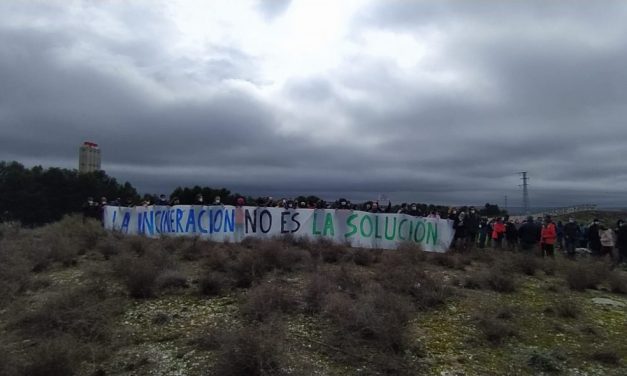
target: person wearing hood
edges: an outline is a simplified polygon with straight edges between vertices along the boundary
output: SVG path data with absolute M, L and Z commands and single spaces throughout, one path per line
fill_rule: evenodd
M 165 194 L 161 194 L 158 199 L 156 203 L 156 205 L 162 206 L 166 206 L 170 204 L 169 203 L 167 199 Z
M 581 237 L 581 232 L 579 226 L 573 217 L 570 217 L 567 223 L 563 226 L 564 245 L 567 256 L 572 258 L 575 257 L 577 245 Z
M 600 236 L 600 221 L 595 218 L 592 224 L 588 229 L 588 237 L 589 247 L 592 252 L 592 256 L 601 256 L 601 248 L 602 246 Z

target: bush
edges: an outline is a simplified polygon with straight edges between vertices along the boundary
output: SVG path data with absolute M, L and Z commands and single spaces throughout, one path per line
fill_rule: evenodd
M 83 288 L 78 288 L 51 296 L 42 306 L 35 310 L 18 314 L 11 326 L 12 327 L 27 335 L 43 338 L 48 337 L 53 337 L 59 334 L 67 334 L 86 342 L 99 341 L 106 341 L 110 334 L 110 326 L 114 316 L 120 312 L 121 308 L 116 300 L 110 299 L 103 301 L 90 290 Z
M 375 254 L 373 250 L 359 248 L 352 251 L 352 257 L 353 261 L 356 265 L 363 266 L 369 266 L 375 262 L 376 260 Z
M 608 277 L 608 283 L 611 291 L 615 293 L 627 294 L 627 276 L 618 271 L 612 271 Z
M 46 341 L 40 344 L 32 351 L 30 351 L 25 362 L 22 366 L 21 373 L 26 376 L 62 376 L 73 375 L 78 368 L 79 358 L 75 350 L 78 346 L 75 342 L 68 339 L 57 339 Z
M 201 294 L 209 296 L 219 296 L 223 294 L 228 291 L 231 287 L 233 283 L 227 277 L 225 273 L 219 272 L 211 272 L 205 274 L 200 280 L 199 286 Z
M 527 362 L 530 367 L 537 371 L 545 373 L 559 373 L 561 370 L 558 361 L 554 357 L 549 354 L 534 352 L 529 358 L 528 362 Z
M 243 316 L 250 320 L 262 321 L 266 321 L 277 313 L 286 313 L 294 311 L 297 306 L 297 302 L 293 293 L 287 288 L 276 283 L 264 283 L 251 289 L 247 292 L 245 302 L 241 305 L 240 310 Z
M 445 253 L 433 253 L 429 259 L 432 263 L 448 268 L 453 269 L 464 270 L 465 266 L 460 257 L 460 254 L 451 252 L 447 252 Z
M 498 292 L 514 292 L 516 288 L 514 276 L 508 274 L 506 268 L 501 265 L 496 264 L 489 268 L 488 270 L 483 272 L 482 277 L 485 285 L 491 289 Z
M 608 270 L 608 265 L 601 262 L 587 262 L 580 261 L 576 262 L 569 262 L 566 266 L 565 274 L 566 273 L 565 279 L 572 290 L 581 291 L 588 289 L 596 289 L 599 284 L 605 280 L 609 271 Z
M 116 257 L 113 261 L 113 266 L 114 274 L 123 281 L 127 288 L 131 297 L 136 298 L 149 298 L 154 296 L 157 288 L 157 279 L 163 271 L 174 267 L 173 259 L 162 249 L 156 246 L 150 248 L 146 248 L 148 243 L 141 241 L 137 241 L 129 243 L 134 253 L 142 256 L 135 256 L 128 252 Z
M 561 299 L 556 301 L 552 307 L 548 307 L 545 312 L 557 315 L 558 317 L 565 318 L 576 318 L 580 316 L 582 312 L 581 307 L 574 300 L 568 299 Z
M 284 375 L 282 364 L 283 344 L 283 327 L 276 323 L 271 323 L 230 330 L 223 330 L 214 336 L 214 341 L 205 342 L 204 345 L 214 345 L 218 350 L 217 363 L 213 366 L 212 374 L 223 376 L 234 376 L 249 375 L 253 376 L 270 375 Z M 219 344 L 214 342 L 219 338 Z
M 498 315 L 490 314 L 484 314 L 476 317 L 476 325 L 484 336 L 486 340 L 492 344 L 502 344 L 506 339 L 518 335 L 512 326 L 512 325 L 505 321 L 505 318 L 499 318 Z
M 590 357 L 593 360 L 602 363 L 615 366 L 620 364 L 620 356 L 615 349 L 604 349 L 603 350 L 599 350 L 592 353 Z
M 406 348 L 407 341 L 406 332 L 406 326 L 411 310 L 411 306 L 407 299 L 384 290 L 380 285 L 372 284 L 366 288 L 364 293 L 359 295 L 354 299 L 344 293 L 332 293 L 328 295 L 324 305 L 324 314 L 334 322 L 338 329 L 335 334 L 337 339 L 344 341 L 350 338 L 368 341 L 369 345 L 376 346 L 385 351 L 396 353 L 402 353 Z
M 538 257 L 528 253 L 518 254 L 514 253 L 510 255 L 513 265 L 514 270 L 522 274 L 526 275 L 531 276 L 535 275 L 536 271 L 543 266 L 541 261 Z
M 156 284 L 159 290 L 174 288 L 172 289 L 189 288 L 187 277 L 180 272 L 175 270 L 170 270 L 168 269 L 161 272 L 156 279 Z
M 320 312 L 324 301 L 327 295 L 335 290 L 333 285 L 325 275 L 314 274 L 309 280 L 304 288 L 303 297 L 305 306 L 304 308 L 306 313 L 315 313 Z

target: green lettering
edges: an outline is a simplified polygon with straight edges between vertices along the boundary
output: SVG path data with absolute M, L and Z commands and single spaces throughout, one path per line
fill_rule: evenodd
M 318 213 L 314 212 L 313 221 L 313 225 L 312 234 L 315 235 L 321 235 L 321 232 L 316 228 L 317 218 L 317 214 Z
M 357 214 L 353 214 L 348 217 L 347 218 L 346 223 L 347 227 L 351 228 L 351 230 L 345 234 L 345 237 L 349 237 L 353 235 L 357 232 L 357 226 L 353 224 L 353 220 L 359 216 Z
M 369 215 L 364 215 L 361 220 L 360 223 L 360 233 L 362 237 L 369 237 L 371 236 L 373 231 L 372 220 Z M 364 224 L 367 219 L 368 220 L 369 230 L 368 234 L 364 229 Z
M 436 224 L 429 222 L 427 228 L 427 238 L 426 243 L 429 244 L 430 240 L 434 246 L 437 242 L 438 234 L 437 222 Z
M 382 237 L 380 233 L 379 232 L 379 215 L 375 215 L 375 227 L 374 225 L 375 231 L 375 238 L 380 239 L 382 239 Z
M 334 236 L 333 216 L 331 213 L 327 213 L 325 219 L 323 233 L 324 237 L 329 235 Z
M 417 243 L 421 243 L 424 239 L 426 234 L 425 223 L 421 221 L 419 221 L 418 223 L 417 221 L 413 240 Z M 423 229 L 422 230 L 420 237 L 419 236 L 419 229 Z
M 403 237 L 402 234 L 402 232 L 403 224 L 407 222 L 407 219 L 403 219 L 399 222 L 398 229 L 398 235 L 399 239 L 403 241 L 407 239 L 407 237 Z
M 392 240 L 395 238 L 396 234 L 396 230 L 397 220 L 396 215 L 393 219 L 392 234 L 390 235 L 388 235 L 389 222 L 389 217 L 386 216 L 385 221 L 385 238 L 388 240 Z

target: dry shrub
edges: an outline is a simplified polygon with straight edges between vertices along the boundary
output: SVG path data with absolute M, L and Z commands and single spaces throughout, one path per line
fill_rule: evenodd
M 403 242 L 398 246 L 396 250 L 385 250 L 381 255 L 382 260 L 381 261 L 391 266 L 394 265 L 418 265 L 427 260 L 428 258 L 428 253 L 423 251 L 422 247 L 418 244 L 407 242 Z
M 336 340 L 344 341 L 348 339 L 368 341 L 368 344 L 393 353 L 401 353 L 405 350 L 407 342 L 406 329 L 406 324 L 410 316 L 411 305 L 407 299 L 399 295 L 386 291 L 379 284 L 371 284 L 366 288 L 364 293 L 359 295 L 354 299 L 343 293 L 332 293 L 327 296 L 323 311 L 325 315 L 333 321 L 337 328 L 335 335 Z
M 480 249 L 475 247 L 470 250 L 470 251 L 466 253 L 472 261 L 484 263 L 488 264 L 492 264 L 495 260 L 495 256 L 500 254 L 502 252 L 495 253 L 495 251 L 489 248 Z
M 565 266 L 565 278 L 569 286 L 572 290 L 581 291 L 588 289 L 596 289 L 598 285 L 606 279 L 609 273 L 609 269 L 608 265 L 602 262 L 586 262 L 579 260 L 581 261 L 574 262 L 570 261 Z
M 536 371 L 544 374 L 548 374 L 559 373 L 561 369 L 558 359 L 556 357 L 549 353 L 533 352 L 535 353 L 531 354 L 527 362 L 530 367 Z
M 543 265 L 540 258 L 531 254 L 527 253 L 511 253 L 509 256 L 512 262 L 512 266 L 513 270 L 525 275 L 531 276 L 535 275 L 536 271 L 542 268 Z
M 437 265 L 452 269 L 463 270 L 466 268 L 464 262 L 470 263 L 470 258 L 466 257 L 466 258 L 463 262 L 461 254 L 452 252 L 447 252 L 445 253 L 432 253 L 429 258 L 430 262 L 431 262 Z
M 23 312 L 17 315 L 11 327 L 27 335 L 42 338 L 48 338 L 55 337 L 61 334 L 71 335 L 75 338 L 85 342 L 105 342 L 109 337 L 112 320 L 121 310 L 119 302 L 113 299 L 102 300 L 102 297 L 85 288 L 77 288 L 72 290 L 66 291 L 50 296 L 40 307 L 33 311 Z
M 515 277 L 509 271 L 507 267 L 502 264 L 498 263 L 481 272 L 480 277 L 481 283 L 483 287 L 489 288 L 495 291 L 507 293 L 516 291 Z
M 189 287 L 187 277 L 180 272 L 176 270 L 166 269 L 159 274 L 156 280 L 156 285 L 159 290 L 168 289 L 180 289 Z
M 181 242 L 180 247 L 179 247 L 173 251 L 175 252 L 180 249 L 181 259 L 188 261 L 196 261 L 201 259 L 207 251 L 207 242 L 200 239 L 200 238 L 196 236 L 186 240 L 185 242 Z
M 311 260 L 311 256 L 308 252 L 298 248 L 291 247 L 285 242 L 276 239 L 272 239 L 260 243 L 254 251 L 258 252 L 265 269 L 269 271 L 275 269 L 289 272 L 295 270 L 300 269 L 310 264 Z
M 51 340 L 45 340 L 37 345 L 35 348 L 29 351 L 24 362 L 21 366 L 20 374 L 31 376 L 63 376 L 72 375 L 76 372 L 81 359 L 77 350 L 78 344 L 70 338 L 64 337 Z
M 105 236 L 100 239 L 95 248 L 98 252 L 102 254 L 106 261 L 110 259 L 110 258 L 119 254 L 121 246 L 121 242 L 113 236 Z
M 288 288 L 277 283 L 266 282 L 250 289 L 247 293 L 245 301 L 240 307 L 240 311 L 244 317 L 250 320 L 262 321 L 266 321 L 278 313 L 288 313 L 294 311 L 297 307 L 298 302 L 293 292 Z
M 517 335 L 517 334 L 512 324 L 507 321 L 513 317 L 513 315 L 510 308 L 504 310 L 500 308 L 493 308 L 495 309 L 490 309 L 475 316 L 475 322 L 477 327 L 481 332 L 486 340 L 490 343 L 496 345 L 503 343 L 507 339 Z
M 309 253 L 314 261 L 321 260 L 327 263 L 336 263 L 348 259 L 349 251 L 347 245 L 339 245 L 328 239 L 320 237 L 302 244 Z
M 608 349 L 604 349 L 595 351 L 590 355 L 590 359 L 595 361 L 609 365 L 615 366 L 619 365 L 621 361 L 621 357 L 615 349 L 611 349 L 607 348 Z
M 229 291 L 233 283 L 228 278 L 226 274 L 222 272 L 206 272 L 200 280 L 199 285 L 200 293 L 204 295 L 211 296 L 219 296 Z
M 0 241 L 0 306 L 3 306 L 15 298 L 18 294 L 26 289 L 30 285 L 32 265 L 24 252 L 25 250 L 21 247 L 22 242 L 4 239 Z
M 424 310 L 437 307 L 445 303 L 449 297 L 453 295 L 453 290 L 444 281 L 428 275 L 416 266 L 408 264 L 393 266 L 385 261 L 378 266 L 376 278 L 382 285 L 385 289 L 401 294 L 410 296 L 418 309 Z
M 329 293 L 338 289 L 335 286 L 325 275 L 315 274 L 308 281 L 303 291 L 304 307 L 306 313 L 318 313 L 322 308 L 324 300 Z
M 355 264 L 361 266 L 369 266 L 377 261 L 376 255 L 374 250 L 359 248 L 352 251 L 352 259 Z
M 370 277 L 367 273 L 351 264 L 343 264 L 338 268 L 323 274 L 335 287 L 336 290 L 344 292 L 350 295 L 354 296 L 361 291 L 363 286 L 370 280 Z
M 198 342 L 202 348 L 217 351 L 217 362 L 211 371 L 212 375 L 231 376 L 252 375 L 250 376 L 279 375 L 284 374 L 283 357 L 284 330 L 282 325 L 275 322 L 272 322 L 230 330 L 218 329 L 212 333 L 208 333 L 205 341 Z
M 552 306 L 545 309 L 545 313 L 554 314 L 559 317 L 564 318 L 577 318 L 582 314 L 582 310 L 579 304 L 575 300 L 571 299 L 558 299 Z
M 613 270 L 608 276 L 608 282 L 610 290 L 615 293 L 627 294 L 627 276 L 619 271 Z
M 138 298 L 149 298 L 155 295 L 157 287 L 157 279 L 163 271 L 174 268 L 174 260 L 166 251 L 159 247 L 157 243 L 153 244 L 148 249 L 149 243 L 135 240 L 130 243 L 131 252 L 126 252 L 116 257 L 113 261 L 113 267 L 114 273 L 126 286 L 131 297 Z

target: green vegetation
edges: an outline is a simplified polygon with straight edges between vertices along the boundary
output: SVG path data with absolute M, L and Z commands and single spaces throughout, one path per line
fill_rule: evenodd
M 406 243 L 396 251 L 353 249 L 323 241 L 311 242 L 290 238 L 262 240 L 248 239 L 240 244 L 213 243 L 191 238 L 161 238 L 126 237 L 103 231 L 97 222 L 69 216 L 60 221 L 33 230 L 8 223 L 0 224 L 0 373 L 4 375 L 385 375 L 534 375 L 538 374 L 621 375 L 627 373 L 627 271 L 596 260 L 546 260 L 532 256 L 489 250 L 476 250 L 466 253 L 428 254 Z

